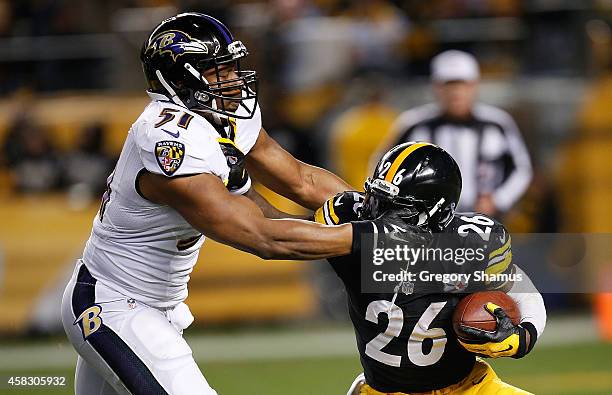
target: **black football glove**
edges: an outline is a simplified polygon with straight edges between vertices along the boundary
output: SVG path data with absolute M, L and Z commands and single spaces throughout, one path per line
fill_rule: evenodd
M 319 223 L 327 225 L 336 225 L 350 222 L 358 220 L 358 212 L 364 200 L 364 194 L 356 191 L 346 191 L 336 195 L 325 202 L 322 207 L 316 210 L 314 214 L 314 220 Z
M 470 338 L 468 339 L 458 339 L 461 345 L 469 351 L 478 355 L 491 358 L 506 357 L 520 358 L 524 356 L 532 349 L 537 337 L 537 333 L 534 326 L 530 323 L 526 323 L 515 325 L 505 311 L 500 306 L 489 302 L 484 307 L 489 313 L 495 317 L 497 324 L 495 332 L 491 332 L 462 325 L 460 325 L 461 331 Z M 527 346 L 527 333 L 530 332 L 530 344 Z
M 230 170 L 228 180 L 226 187 L 230 192 L 236 191 L 244 187 L 249 181 L 249 176 L 244 166 L 245 155 L 240 150 L 231 140 L 223 139 L 218 142 L 223 153 L 226 158 L 227 164 Z

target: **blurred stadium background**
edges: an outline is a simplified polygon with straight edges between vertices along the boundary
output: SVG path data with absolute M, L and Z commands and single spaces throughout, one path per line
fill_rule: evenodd
M 359 188 L 367 172 L 368 161 L 399 112 L 431 100 L 428 72 L 430 58 L 444 49 L 457 48 L 476 54 L 482 69 L 481 99 L 508 110 L 517 120 L 534 161 L 535 179 L 523 199 L 504 218 L 511 232 L 609 233 L 612 229 L 612 30 L 612 0 L 530 0 L 359 0 L 181 1 L 147 0 L 0 0 L 0 317 L 0 393 L 72 393 L 70 388 L 17 390 L 4 384 L 10 375 L 65 375 L 71 384 L 75 354 L 64 339 L 59 318 L 59 297 L 90 230 L 104 181 L 121 149 L 127 130 L 147 103 L 138 55 L 144 36 L 162 19 L 183 10 L 207 12 L 226 22 L 251 51 L 248 63 L 258 71 L 265 129 L 299 159 L 333 169 Z M 344 308 L 344 296 L 325 263 L 267 262 L 207 240 L 192 277 L 188 302 L 197 319 L 186 335 L 207 378 L 221 394 L 342 394 L 360 369 Z M 494 364 L 502 377 L 537 394 L 612 394 L 612 359 L 609 296 L 605 294 L 549 294 L 545 296 L 551 317 L 548 328 L 537 350 L 525 360 L 500 360 Z M 283 209 L 298 212 L 300 208 L 263 189 L 265 195 Z

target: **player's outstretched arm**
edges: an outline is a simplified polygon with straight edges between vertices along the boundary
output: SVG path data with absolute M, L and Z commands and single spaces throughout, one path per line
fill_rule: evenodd
M 352 246 L 352 224 L 330 227 L 302 220 L 284 219 L 267 219 L 256 204 L 244 196 L 230 194 L 218 177 L 208 174 L 201 174 L 184 177 L 170 178 L 145 172 L 138 181 L 141 193 L 148 199 L 156 203 L 165 204 L 175 209 L 195 228 L 212 239 L 259 256 L 265 259 L 295 259 L 308 260 L 350 254 Z
M 313 216 L 303 215 L 295 215 L 284 212 L 278 209 L 271 204 L 252 187 L 242 196 L 247 197 L 257 205 L 263 213 L 266 218 L 275 219 L 309 219 Z
M 262 129 L 255 144 L 247 156 L 246 161 L 246 168 L 253 178 L 280 195 L 284 196 L 309 209 L 314 210 L 322 206 L 327 199 L 341 192 L 355 189 L 334 174 L 324 169 L 304 163 L 298 160 L 285 150 Z

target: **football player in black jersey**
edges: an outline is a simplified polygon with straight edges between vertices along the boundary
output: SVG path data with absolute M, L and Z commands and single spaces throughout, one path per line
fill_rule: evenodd
M 524 394 L 529 393 L 501 381 L 490 366 L 477 356 L 494 358 L 505 356 L 520 358 L 530 352 L 545 326 L 546 313 L 542 298 L 529 279 L 512 261 L 511 238 L 502 224 L 486 215 L 477 213 L 456 213 L 455 208 L 461 192 L 461 174 L 453 158 L 444 150 L 432 144 L 410 142 L 393 147 L 379 161 L 373 175 L 365 184 L 365 195 L 354 191 L 344 192 L 331 199 L 314 213 L 317 222 L 333 225 L 349 221 L 374 219 L 386 212 L 397 211 L 406 222 L 405 232 L 414 232 L 416 240 L 430 240 L 442 234 L 456 241 L 458 246 L 484 249 L 484 259 L 475 263 L 463 265 L 462 270 L 470 272 L 521 274 L 524 279 L 519 283 L 508 281 L 490 281 L 485 288 L 506 291 L 515 301 L 521 313 L 521 323 L 515 326 L 500 306 L 489 303 L 485 308 L 497 321 L 497 331 L 487 332 L 466 328 L 474 343 L 459 342 L 453 328 L 451 319 L 454 308 L 464 294 L 477 290 L 458 286 L 456 292 L 416 292 L 400 283 L 391 293 L 364 293 L 361 287 L 361 255 L 357 247 L 351 255 L 328 259 L 331 265 L 344 284 L 348 295 L 349 314 L 355 329 L 357 344 L 364 373 L 357 377 L 348 395 L 415 394 Z M 363 221 L 357 231 L 363 235 L 388 233 L 389 229 Z

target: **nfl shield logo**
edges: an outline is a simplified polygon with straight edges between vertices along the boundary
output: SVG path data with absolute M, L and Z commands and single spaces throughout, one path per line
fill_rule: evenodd
M 161 169 L 167 176 L 171 176 L 178 170 L 182 163 L 185 153 L 184 144 L 174 141 L 161 141 L 156 143 L 155 152 L 157 161 Z

